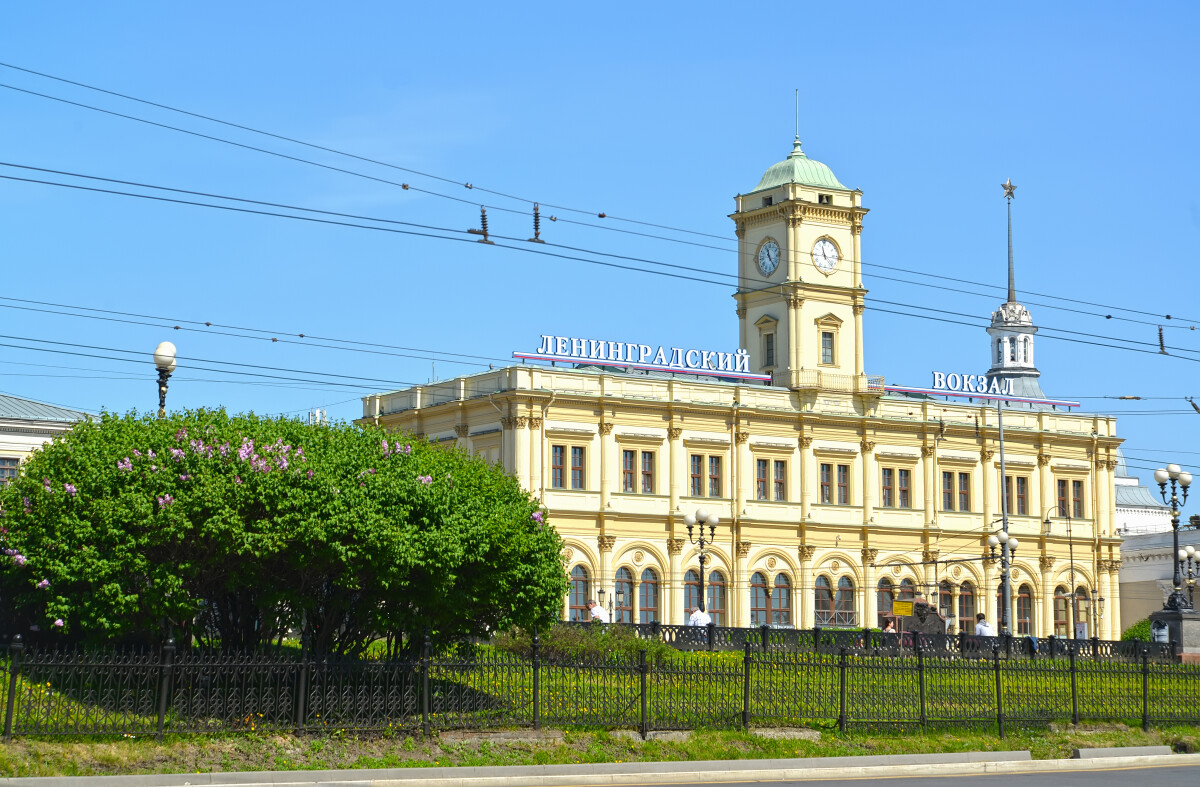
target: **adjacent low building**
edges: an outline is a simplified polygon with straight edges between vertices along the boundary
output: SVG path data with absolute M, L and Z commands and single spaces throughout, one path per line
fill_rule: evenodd
M 0 394 L 0 485 L 18 474 L 21 461 L 33 451 L 71 428 L 74 423 L 93 417 L 87 413 L 5 394 Z

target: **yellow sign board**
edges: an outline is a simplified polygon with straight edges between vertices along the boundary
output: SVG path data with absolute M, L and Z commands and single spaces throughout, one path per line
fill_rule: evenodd
M 894 601 L 892 605 L 892 613 L 896 616 L 911 616 L 915 613 L 913 611 L 914 603 L 911 601 Z

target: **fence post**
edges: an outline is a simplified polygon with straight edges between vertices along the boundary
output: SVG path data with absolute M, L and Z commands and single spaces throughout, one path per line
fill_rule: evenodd
M 1149 661 L 1148 648 L 1144 644 L 1141 649 L 1142 665 L 1142 727 L 1144 731 L 1148 731 L 1150 724 L 1148 694 L 1149 670 Z
M 17 634 L 13 638 L 10 648 L 11 657 L 8 692 L 6 700 L 4 731 L 4 739 L 6 743 L 11 742 L 15 701 L 17 686 L 17 681 L 20 671 L 21 656 L 25 648 L 21 635 Z
M 431 733 L 430 724 L 430 708 L 431 704 L 430 687 L 430 669 L 431 639 L 427 629 L 424 636 L 421 661 L 422 669 L 422 730 L 423 738 L 428 739 Z
M 995 691 L 999 737 L 1003 739 L 1005 735 L 1004 715 L 1003 708 L 1001 676 L 1001 663 L 999 653 L 999 645 L 994 643 L 993 648 L 994 671 L 995 681 Z
M 770 626 L 766 624 L 762 624 L 760 627 L 760 648 L 763 653 L 768 652 Z
M 744 644 L 743 681 L 743 702 L 742 721 L 744 730 L 748 731 L 750 724 L 750 697 L 751 679 L 750 675 L 751 657 L 751 642 L 747 639 Z
M 1076 651 L 1073 647 L 1069 653 L 1070 676 L 1071 680 L 1072 710 L 1072 724 L 1078 725 L 1080 721 L 1078 703 L 1077 676 Z
M 1052 659 L 1057 657 L 1057 650 L 1058 640 L 1057 636 L 1052 634 L 1048 637 L 1049 643 L 1049 657 Z
M 838 722 L 840 731 L 845 733 L 847 729 L 847 650 L 845 646 L 841 646 L 839 650 L 840 657 L 839 661 L 840 683 L 839 718 Z
M 296 704 L 295 734 L 302 734 L 305 725 L 306 703 L 308 687 L 308 655 L 306 639 L 302 639 L 300 655 L 298 689 Z
M 657 640 L 661 639 L 661 624 L 659 620 L 655 620 L 650 623 L 652 636 Z
M 926 679 L 924 657 L 924 650 L 921 639 L 920 632 L 915 632 L 915 647 L 918 665 L 920 708 L 920 723 L 923 728 L 927 723 L 926 686 Z
M 640 732 L 643 740 L 647 739 L 649 730 L 648 719 L 648 674 L 647 651 L 643 648 L 639 653 L 640 691 Z
M 160 681 L 156 738 L 160 743 L 163 738 L 163 732 L 170 688 L 171 675 L 176 647 L 174 637 L 169 637 L 162 649 L 163 656 L 160 671 Z
M 715 639 L 715 632 L 716 624 L 710 621 L 706 626 L 707 647 L 710 652 L 714 649 Z
M 1100 652 L 1099 643 L 1100 641 L 1098 635 L 1094 635 L 1092 638 L 1092 643 L 1093 661 L 1100 661 Z
M 540 638 L 538 629 L 535 625 L 532 632 L 532 652 L 533 690 L 532 696 L 533 704 L 533 725 L 535 730 L 541 730 L 540 699 Z
M 958 633 L 958 650 L 960 656 L 965 656 L 967 651 L 967 634 L 965 630 L 960 630 Z
M 813 650 L 814 654 L 819 654 L 821 651 L 821 629 L 818 625 L 812 629 L 813 633 L 813 638 L 814 646 Z

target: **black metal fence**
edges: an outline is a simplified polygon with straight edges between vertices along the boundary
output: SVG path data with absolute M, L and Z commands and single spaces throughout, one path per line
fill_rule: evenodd
M 650 730 L 814 725 L 839 727 L 968 725 L 1005 732 L 1006 725 L 1043 725 L 1052 721 L 1115 720 L 1142 724 L 1200 722 L 1200 666 L 1153 662 L 1147 648 L 1133 662 L 1082 658 L 1072 649 L 1062 658 L 1004 658 L 999 646 L 986 653 L 962 655 L 915 646 L 913 652 L 897 655 L 857 652 L 838 644 L 835 651 L 765 648 L 745 641 L 741 652 L 681 653 L 650 661 L 646 652 L 589 659 L 549 659 L 535 646 L 528 657 L 480 647 L 455 655 L 424 654 L 413 661 L 341 661 L 306 658 L 298 650 L 256 654 L 176 650 L 170 643 L 159 652 L 60 652 L 27 650 L 17 641 L 0 658 L 4 736 L 158 735 L 201 732 L 293 731 L 298 733 L 390 731 L 428 735 L 438 730 L 582 725 Z
M 564 622 L 559 625 L 599 630 L 608 625 L 616 625 L 647 641 L 661 641 L 681 651 L 741 651 L 747 643 L 757 649 L 768 651 L 808 651 L 816 653 L 838 653 L 843 647 L 852 655 L 915 655 L 918 648 L 929 654 L 968 656 L 990 655 L 997 648 L 1004 659 L 1022 658 L 1065 659 L 1072 655 L 1081 659 L 1137 662 L 1145 651 L 1153 662 L 1173 661 L 1175 651 L 1172 643 L 1148 643 L 1137 641 L 1109 641 L 1096 638 L 1076 639 L 1006 635 L 987 637 L 965 634 L 923 634 L 919 632 L 886 633 L 870 629 L 800 629 L 765 626 L 749 628 L 657 624 L 603 624 L 598 622 Z

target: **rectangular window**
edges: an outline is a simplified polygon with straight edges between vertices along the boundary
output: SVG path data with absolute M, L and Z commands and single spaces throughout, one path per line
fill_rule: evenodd
M 786 470 L 787 466 L 785 461 L 777 460 L 774 463 L 774 499 L 777 501 L 786 501 Z
M 897 471 L 898 481 L 898 507 L 903 508 L 911 508 L 910 491 L 910 471 L 907 469 L 900 469 Z
M 768 470 L 769 464 L 768 460 L 758 459 L 756 462 L 756 500 L 764 500 L 768 499 Z
M 942 490 L 943 498 L 942 505 L 944 511 L 951 511 L 955 510 L 955 499 L 954 476 L 953 472 L 942 472 Z
M 1072 504 L 1073 516 L 1077 518 L 1083 518 L 1085 515 L 1083 501 L 1083 481 L 1076 480 L 1072 482 Z
M 0 458 L 0 486 L 4 486 L 17 476 L 18 473 L 19 459 L 15 458 Z
M 561 445 L 554 445 L 552 448 L 552 482 L 551 484 L 553 488 L 564 488 L 564 467 L 565 447 Z
M 832 464 L 820 464 L 820 502 L 823 504 L 828 504 L 832 502 L 832 491 L 831 486 Z
M 636 452 L 631 450 L 624 450 L 622 453 L 622 491 L 626 493 L 631 493 L 635 491 L 635 470 Z
M 641 456 L 642 462 L 641 472 L 642 478 L 642 486 L 641 490 L 643 494 L 654 494 L 655 489 L 654 480 L 654 453 L 649 451 L 643 451 Z
M 971 498 L 970 490 L 971 482 L 971 477 L 969 473 L 958 473 L 958 479 L 959 511 L 966 512 L 971 510 L 970 502 Z
M 699 455 L 690 455 L 690 495 L 694 497 L 699 497 L 703 495 L 703 456 Z
M 1068 481 L 1059 479 L 1056 484 L 1057 490 L 1057 500 L 1058 516 L 1065 517 L 1069 515 L 1068 500 Z
M 766 333 L 763 337 L 763 352 L 764 360 L 763 365 L 767 367 L 771 367 L 775 365 L 775 333 Z
M 574 489 L 585 489 L 584 468 L 585 449 L 582 447 L 571 447 L 571 487 Z
M 849 492 L 848 488 L 849 480 L 849 465 L 838 465 L 837 472 L 837 485 L 838 487 L 837 500 L 838 505 L 849 505 Z
M 721 497 L 721 457 L 717 456 L 709 456 L 709 497 Z
M 894 507 L 894 470 L 891 468 L 881 468 L 881 507 Z
M 834 346 L 834 333 L 826 331 L 821 333 L 821 363 L 831 365 L 835 363 Z
M 1017 491 L 1016 496 L 1017 509 L 1016 512 L 1019 515 L 1027 515 L 1028 511 L 1028 479 L 1025 477 L 1017 477 L 1016 482 Z

